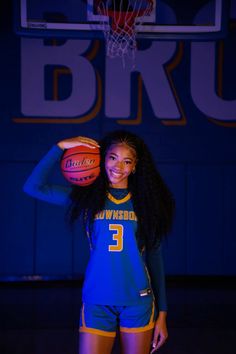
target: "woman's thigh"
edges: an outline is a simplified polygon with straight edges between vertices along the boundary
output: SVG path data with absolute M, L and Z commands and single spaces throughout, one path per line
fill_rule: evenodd
M 150 353 L 151 343 L 152 339 L 153 329 L 147 331 L 135 333 L 129 333 L 121 332 L 120 337 L 121 335 L 121 338 L 122 354 L 148 354 Z
M 108 337 L 96 334 L 90 333 L 80 333 L 79 336 L 79 354 L 109 354 L 111 353 L 115 338 L 111 337 Z

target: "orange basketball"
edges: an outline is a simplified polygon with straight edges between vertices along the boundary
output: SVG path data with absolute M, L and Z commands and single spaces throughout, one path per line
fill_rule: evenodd
M 75 184 L 81 186 L 87 186 L 93 183 L 98 176 L 100 172 L 100 153 L 98 148 L 91 148 L 84 146 L 79 146 L 65 150 L 61 160 L 61 170 L 63 175 L 69 183 Z

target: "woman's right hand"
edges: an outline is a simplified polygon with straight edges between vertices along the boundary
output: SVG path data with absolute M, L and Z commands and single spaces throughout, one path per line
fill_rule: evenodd
M 92 148 L 98 148 L 100 147 L 97 141 L 93 139 L 87 137 L 81 136 L 76 136 L 78 137 L 69 138 L 61 141 L 57 143 L 57 146 L 63 150 L 66 149 L 72 148 L 76 146 L 86 146 Z

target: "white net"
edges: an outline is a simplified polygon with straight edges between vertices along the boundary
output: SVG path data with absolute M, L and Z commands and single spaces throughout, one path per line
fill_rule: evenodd
M 146 17 L 144 16 L 149 16 L 153 10 L 153 0 L 98 0 L 96 3 L 96 10 L 103 20 L 101 22 L 103 29 L 106 42 L 106 52 L 107 56 L 113 58 L 118 56 L 125 60 L 125 57 L 130 57 L 134 59 L 137 47 L 136 40 L 136 32 L 135 25 L 137 24 L 141 25 Z

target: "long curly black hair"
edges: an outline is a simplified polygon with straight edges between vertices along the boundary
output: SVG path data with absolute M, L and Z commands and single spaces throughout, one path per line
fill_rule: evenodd
M 134 134 L 125 130 L 118 130 L 108 134 L 99 142 L 101 157 L 101 171 L 99 176 L 94 183 L 86 187 L 73 186 L 71 194 L 71 198 L 72 202 L 69 209 L 69 216 L 71 225 L 82 216 L 89 223 L 91 228 L 95 215 L 104 209 L 107 195 L 109 188 L 109 183 L 105 169 L 105 159 L 106 153 L 110 146 L 114 144 L 125 144 L 136 151 L 137 162 L 135 174 L 131 173 L 128 180 L 128 190 L 131 192 L 134 211 L 138 219 L 137 238 L 138 245 L 141 250 L 144 247 L 151 249 L 160 243 L 161 239 L 165 237 L 171 229 L 174 211 L 174 200 L 170 191 L 156 168 L 150 152 L 146 144 L 141 138 Z

